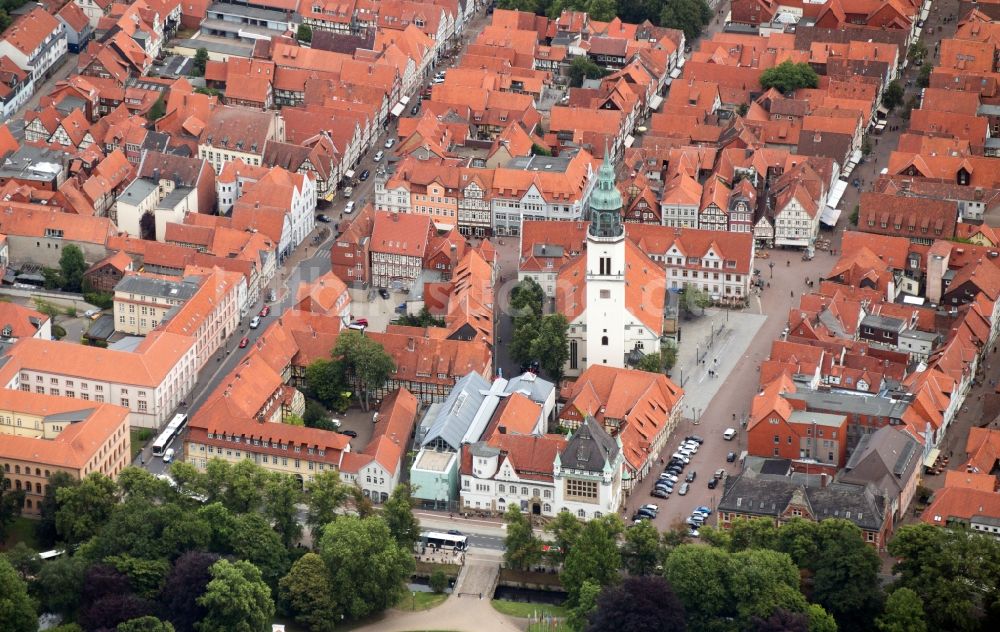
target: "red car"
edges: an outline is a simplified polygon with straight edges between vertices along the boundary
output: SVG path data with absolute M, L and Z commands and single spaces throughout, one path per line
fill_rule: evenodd
M 369 325 L 368 320 L 365 318 L 361 318 L 354 320 L 353 323 L 354 324 L 366 327 Z
M 268 316 L 270 312 L 270 306 L 265 305 L 262 309 L 259 314 L 260 317 L 263 318 Z
M 249 341 L 248 337 L 244 337 L 240 340 L 239 344 L 239 348 L 244 348 L 248 346 L 249 342 Z

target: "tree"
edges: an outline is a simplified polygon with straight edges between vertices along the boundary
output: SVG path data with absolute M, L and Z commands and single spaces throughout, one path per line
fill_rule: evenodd
M 199 77 L 204 76 L 206 66 L 209 56 L 207 49 L 203 48 L 198 48 L 195 55 L 193 68 L 192 72 L 193 76 Z
M 395 365 L 393 359 L 378 342 L 352 329 L 340 334 L 332 352 L 333 358 L 343 363 L 345 374 L 351 376 L 356 387 L 359 403 L 365 411 L 369 411 L 369 400 L 372 393 L 382 387 L 391 374 L 395 372 Z
M 302 495 L 301 483 L 290 475 L 278 474 L 271 474 L 268 478 L 265 486 L 264 501 L 264 515 L 271 520 L 273 527 L 278 533 L 284 546 L 288 547 L 298 540 L 302 532 L 302 528 L 298 521 L 296 505 L 300 502 Z
M 798 570 L 789 555 L 766 549 L 752 549 L 732 554 L 729 559 L 728 580 L 731 597 L 735 605 L 740 620 L 748 624 L 753 617 L 767 618 L 777 609 L 781 608 L 794 612 L 803 612 L 806 608 L 806 601 L 799 589 L 800 578 Z
M 507 510 L 505 516 L 506 530 L 504 559 L 507 566 L 517 570 L 526 570 L 541 560 L 542 554 L 541 542 L 534 534 L 529 517 L 521 512 L 519 505 L 512 503 Z
M 429 586 L 435 594 L 440 594 L 444 593 L 448 586 L 449 581 L 446 575 L 441 569 L 437 569 L 429 576 Z
M 444 319 L 433 315 L 425 305 L 417 315 L 404 314 L 399 317 L 396 322 L 401 325 L 419 327 L 444 327 L 445 323 Z
M 606 630 L 613 630 L 621 632 L 644 632 L 648 630 L 657 630 L 661 632 L 684 632 L 686 628 L 684 608 L 666 580 L 658 576 L 629 577 L 619 585 L 606 587 L 598 597 L 596 609 L 590 616 L 587 632 L 602 632 Z
M 146 114 L 146 117 L 149 122 L 154 122 L 160 118 L 163 117 L 166 112 L 166 105 L 163 96 L 161 95 Z
M 280 578 L 287 573 L 291 563 L 288 557 L 288 550 L 282 544 L 280 536 L 260 514 L 250 513 L 233 516 L 231 535 L 228 552 L 235 554 L 238 558 L 252 563 L 261 573 L 268 586 L 275 587 Z
M 918 40 L 910 45 L 907 54 L 907 58 L 911 64 L 922 63 L 926 57 L 928 51 L 926 45 L 920 40 Z
M 568 596 L 567 602 L 572 606 L 577 604 L 583 583 L 589 580 L 603 587 L 617 583 L 621 566 L 621 554 L 616 540 L 625 527 L 616 514 L 610 514 L 590 521 L 585 524 L 577 541 L 567 555 L 560 578 Z
M 565 316 L 559 313 L 544 316 L 539 327 L 538 333 L 531 346 L 533 357 L 540 359 L 540 366 L 558 383 L 561 379 L 565 365 L 569 358 L 569 351 L 567 334 L 569 325 Z
M 37 552 L 33 550 L 23 542 L 18 542 L 12 546 L 3 554 L 22 580 L 27 580 L 34 577 L 42 567 L 42 561 Z
M 876 621 L 879 632 L 926 632 L 927 627 L 923 605 L 921 600 L 917 593 L 908 588 L 902 587 L 891 593 L 886 600 L 884 611 Z
M 497 8 L 508 10 L 525 11 L 523 12 L 536 13 L 538 10 L 538 4 L 536 0 L 498 0 L 497 4 Z
M 231 464 L 221 459 L 213 459 L 207 462 L 204 481 L 205 491 L 210 501 L 220 500 L 226 508 L 235 513 L 240 514 L 258 510 L 263 506 L 266 485 L 271 474 L 250 460 L 241 460 L 235 464 Z
M 118 625 L 115 632 L 175 632 L 175 628 L 171 623 L 163 621 L 153 616 L 146 616 L 138 618 L 132 619 Z
M 298 41 L 307 43 L 311 42 L 312 36 L 312 29 L 308 25 L 303 23 L 299 25 L 296 34 L 296 38 Z
M 177 632 L 194 632 L 196 623 L 205 616 L 206 611 L 198 602 L 212 577 L 210 569 L 219 559 L 218 555 L 201 551 L 188 551 L 176 560 L 163 586 L 160 598 L 164 612 L 169 613 L 169 618 Z
M 60 271 L 63 283 L 63 289 L 69 292 L 80 292 L 82 288 L 82 283 L 83 275 L 87 268 L 83 252 L 79 247 L 74 244 L 70 244 L 65 246 L 62 250 L 59 261 Z
M 314 632 L 328 632 L 334 628 L 334 621 L 339 614 L 334 601 L 327 568 L 319 554 L 309 552 L 294 563 L 289 572 L 279 581 L 279 598 L 283 606 L 297 623 Z
M 307 399 L 303 416 L 303 421 L 306 427 L 315 428 L 332 431 L 336 429 L 329 417 L 327 411 L 324 406 L 314 399 Z
M 508 351 L 512 359 L 522 364 L 526 364 L 534 360 L 533 349 L 533 344 L 538 334 L 540 319 L 532 314 L 527 314 L 514 319 L 512 336 L 508 347 Z
M 135 619 L 150 616 L 153 611 L 153 604 L 129 592 L 123 593 L 110 593 L 94 601 L 86 602 L 78 616 L 78 622 L 87 630 L 101 630 L 114 629 L 120 624 Z
M 311 528 L 314 541 L 319 541 L 323 528 L 337 517 L 337 512 L 347 500 L 350 494 L 348 487 L 340 480 L 339 473 L 335 470 L 320 471 L 311 481 L 306 482 L 306 499 L 307 509 L 306 524 Z
M 56 530 L 61 539 L 70 544 L 80 543 L 95 535 L 100 528 L 107 522 L 117 502 L 117 487 L 109 477 L 97 472 L 92 472 L 77 485 L 58 489 L 56 493 L 58 508 L 56 515 Z
M 545 299 L 544 289 L 531 277 L 527 277 L 512 288 L 510 295 L 510 304 L 512 316 L 515 320 L 523 316 L 532 315 L 538 319 L 542 318 Z
M 760 84 L 764 89 L 775 88 L 785 94 L 804 88 L 815 88 L 818 84 L 818 75 L 807 62 L 796 63 L 786 61 L 764 71 L 760 77 Z
M 343 377 L 343 368 L 340 363 L 323 359 L 317 359 L 306 368 L 306 381 L 309 394 L 325 406 L 331 407 L 339 401 L 340 395 L 347 387 Z
M 7 488 L 3 483 L 2 477 L 0 477 L 0 543 L 6 538 L 7 530 L 17 519 L 21 514 L 25 496 L 24 490 L 15 490 Z
M 730 556 L 726 551 L 716 548 L 700 546 L 682 545 L 673 549 L 664 562 L 664 576 L 685 608 L 687 619 L 692 629 L 700 629 L 711 628 L 714 620 L 735 616 L 735 608 L 728 589 L 730 561 Z
M 563 564 L 566 556 L 578 540 L 583 526 L 582 522 L 570 512 L 564 509 L 557 514 L 555 518 L 548 522 L 544 527 L 546 531 L 552 534 L 552 544 L 549 555 L 556 566 Z
M 797 612 L 791 612 L 783 609 L 779 609 L 772 612 L 767 618 L 754 617 L 751 621 L 753 628 L 756 632 L 810 632 L 809 627 L 809 619 L 806 614 Z
M 812 601 L 820 605 L 835 618 L 841 629 L 864 629 L 874 620 L 881 607 L 880 600 L 881 591 L 878 576 L 880 565 L 879 558 L 873 547 L 865 543 L 862 531 L 854 523 L 844 519 L 826 519 L 810 527 L 816 532 L 815 546 L 806 550 L 798 557 L 790 550 L 799 567 L 810 569 L 813 573 Z M 791 523 L 780 528 L 782 534 L 790 527 L 797 527 Z
M 606 71 L 591 60 L 585 56 L 580 56 L 573 59 L 569 66 L 570 87 L 581 87 L 585 79 L 598 79 L 606 75 Z
M 415 564 L 411 550 L 402 547 L 393 539 L 383 519 L 377 516 L 371 516 L 363 519 L 352 516 L 342 516 L 323 529 L 319 552 L 330 574 L 331 593 L 336 604 L 336 611 L 353 619 L 364 617 L 392 606 L 405 594 L 405 582 L 415 570 Z
M 898 80 L 894 80 L 887 86 L 883 92 L 882 99 L 882 104 L 891 110 L 903 104 L 904 101 L 905 91 L 902 85 Z
M 660 26 L 682 30 L 687 41 L 692 41 L 701 35 L 703 28 L 711 22 L 713 15 L 712 10 L 704 0 L 673 0 L 665 3 L 661 11 L 659 20 Z
M 694 314 L 696 309 L 704 313 L 704 309 L 711 305 L 711 297 L 705 291 L 698 287 L 691 284 L 684 284 L 684 291 L 681 296 L 680 303 L 681 308 L 689 314 Z
M 660 563 L 663 551 L 660 541 L 658 529 L 650 522 L 644 521 L 627 530 L 625 534 L 625 542 L 622 548 L 622 557 L 625 568 L 631 575 L 650 575 Z
M 305 423 L 303 418 L 297 415 L 293 414 L 288 414 L 282 419 L 282 423 L 294 426 L 305 427 Z
M 676 364 L 677 350 L 676 346 L 669 342 L 665 342 L 659 351 L 644 355 L 636 365 L 636 369 L 653 373 L 663 373 L 670 370 Z
M 104 563 L 108 564 L 127 577 L 130 585 L 139 596 L 152 599 L 158 594 L 165 581 L 170 569 L 170 564 L 164 559 L 141 559 L 126 555 L 118 555 L 105 558 Z
M 420 526 L 419 521 L 413 514 L 413 507 L 412 486 L 404 483 L 396 486 L 383 508 L 383 517 L 389 529 L 390 533 L 399 545 L 410 551 L 420 538 Z
M 270 589 L 264 581 L 259 570 L 252 564 L 242 560 L 231 563 L 226 560 L 219 560 L 210 569 L 212 579 L 208 582 L 205 592 L 196 602 L 206 611 L 205 617 L 195 626 L 199 632 L 263 632 L 269 628 L 275 611 Z
M 532 143 L 531 152 L 532 155 L 548 156 L 552 156 L 552 151 L 547 147 L 538 143 Z
M 834 617 L 818 604 L 811 603 L 807 605 L 806 614 L 809 622 L 808 627 L 809 632 L 838 632 L 838 624 Z M 870 627 L 870 622 L 865 622 L 865 626 Z
M 590 618 L 597 608 L 597 602 L 602 590 L 601 586 L 594 582 L 587 579 L 580 587 L 577 605 L 569 609 L 567 622 L 572 630 L 584 630 L 587 626 Z
M 616 0 L 587 0 L 585 7 L 590 19 L 605 22 L 613 20 L 617 12 L 617 4 Z
M 19 577 L 17 572 L 5 557 L 0 556 L 0 630 L 12 632 L 34 632 L 38 627 L 34 603 L 29 596 L 25 582 Z
M 85 563 L 81 558 L 65 555 L 46 562 L 38 573 L 37 578 L 32 587 L 35 596 L 39 599 L 42 611 L 60 614 L 68 618 L 76 609 L 80 599 L 84 581 Z
M 924 88 L 929 87 L 930 79 L 933 68 L 930 63 L 923 64 L 918 72 L 917 81 L 918 86 Z

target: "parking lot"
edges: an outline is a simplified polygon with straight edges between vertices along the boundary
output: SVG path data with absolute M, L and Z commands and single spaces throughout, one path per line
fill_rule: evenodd
M 365 412 L 356 405 L 356 401 L 352 401 L 352 407 L 345 413 L 331 413 L 332 417 L 341 421 L 340 431 L 352 431 L 356 432 L 358 436 L 351 439 L 351 450 L 357 452 L 363 449 L 368 444 L 371 439 L 374 425 L 372 421 L 372 414 L 378 410 L 378 406 L 373 402 L 371 412 Z
M 401 315 L 395 309 L 405 301 L 407 295 L 400 292 L 389 292 L 389 299 L 382 298 L 376 290 L 357 289 L 351 288 L 349 292 L 351 297 L 351 315 L 353 319 L 365 318 L 368 322 L 368 329 L 377 332 L 384 332 L 389 323 Z

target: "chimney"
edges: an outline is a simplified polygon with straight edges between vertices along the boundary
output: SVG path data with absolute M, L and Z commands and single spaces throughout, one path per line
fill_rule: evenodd
M 506 434 L 506 427 L 502 425 L 500 425 L 497 430 L 499 434 L 504 435 Z
M 413 337 L 409 337 L 407 343 L 407 351 L 412 353 L 415 349 L 415 342 Z
M 822 473 L 820 476 L 820 483 L 822 488 L 826 488 L 828 486 L 829 482 L 829 475 L 826 473 Z

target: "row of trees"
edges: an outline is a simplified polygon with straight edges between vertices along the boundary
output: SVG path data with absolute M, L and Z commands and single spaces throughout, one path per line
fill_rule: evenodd
M 513 335 L 508 348 L 511 358 L 522 364 L 529 364 L 537 361 L 542 369 L 557 382 L 561 379 L 565 364 L 569 358 L 568 340 L 567 336 L 568 322 L 563 314 L 542 315 L 545 298 L 544 291 L 532 278 L 527 278 L 512 289 L 509 302 L 513 320 Z
M 571 627 L 581 630 L 638 629 L 682 630 L 687 628 L 725 632 L 744 630 L 831 632 L 837 630 L 893 632 L 923 632 L 930 629 L 972 632 L 996 629 L 1000 616 L 1000 544 L 995 539 L 959 530 L 946 530 L 924 525 L 902 527 L 889 545 L 889 552 L 897 559 L 894 582 L 884 587 L 879 558 L 874 548 L 866 544 L 859 528 L 849 520 L 829 519 L 818 523 L 797 519 L 778 527 L 768 520 L 737 520 L 727 532 L 705 527 L 700 533 L 706 546 L 686 543 L 686 528 L 661 534 L 647 521 L 626 529 L 614 514 L 584 524 L 565 511 L 545 527 L 552 537 L 546 555 L 526 516 L 513 506 L 507 513 L 506 566 L 526 570 L 544 560 L 560 568 L 560 579 L 567 593 Z M 659 626 L 633 628 L 627 621 L 660 620 Z
M 356 486 L 344 484 L 336 471 L 319 472 L 304 488 L 296 478 L 269 472 L 247 460 L 232 464 L 213 459 L 203 473 L 182 462 L 172 466 L 173 485 L 138 468 L 126 468 L 116 482 L 96 472 L 79 481 L 53 477 L 54 489 L 43 503 L 38 537 L 74 553 L 44 563 L 22 543 L 14 547 L 0 560 L 0 631 L 36 630 L 36 612 L 60 613 L 68 623 L 63 632 L 87 630 L 207 632 L 267 630 L 278 612 L 311 630 L 329 631 L 336 622 L 363 617 L 394 605 L 404 593 L 404 583 L 414 570 L 412 550 L 419 533 L 409 488 L 399 486 L 378 516 Z M 302 547 L 307 526 L 315 550 Z M 354 512 L 348 515 L 344 507 L 353 500 Z
M 586 12 L 592 20 L 606 22 L 618 17 L 626 23 L 641 24 L 647 20 L 655 25 L 683 30 L 688 39 L 695 39 L 705 26 L 711 22 L 712 12 L 705 0 L 498 0 L 497 6 L 502 9 L 517 10 L 529 12 L 555 19 L 565 10 L 582 11 Z

